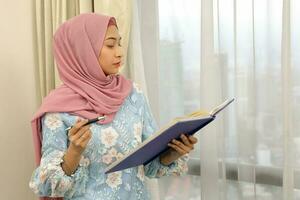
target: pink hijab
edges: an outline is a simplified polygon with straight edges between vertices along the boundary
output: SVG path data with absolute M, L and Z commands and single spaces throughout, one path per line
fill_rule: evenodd
M 54 53 L 55 60 L 57 64 L 60 78 L 63 83 L 61 86 L 51 92 L 48 96 L 44 98 L 42 105 L 34 116 L 31 122 L 33 134 L 36 160 L 36 164 L 39 165 L 41 157 L 41 143 L 42 139 L 41 130 L 41 119 L 45 113 L 52 112 L 66 112 L 86 118 L 95 118 L 101 115 L 106 115 L 106 120 L 97 123 L 106 124 L 112 122 L 116 113 L 124 101 L 131 91 L 132 87 L 132 82 L 121 75 L 110 75 L 106 76 L 99 64 L 98 59 L 104 40 L 108 25 L 116 25 L 116 20 L 112 17 L 91 13 L 86 13 L 72 18 L 61 25 L 56 32 L 53 39 Z M 51 198 L 42 198 L 46 200 Z

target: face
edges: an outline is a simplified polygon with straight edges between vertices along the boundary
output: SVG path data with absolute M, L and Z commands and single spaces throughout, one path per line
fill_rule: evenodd
M 115 25 L 110 25 L 107 30 L 104 41 L 103 46 L 100 53 L 99 59 L 99 63 L 103 71 L 104 71 L 105 75 L 109 75 L 116 74 L 118 73 L 122 64 L 123 55 L 123 51 L 122 47 L 120 43 L 121 38 L 119 34 L 118 30 Z

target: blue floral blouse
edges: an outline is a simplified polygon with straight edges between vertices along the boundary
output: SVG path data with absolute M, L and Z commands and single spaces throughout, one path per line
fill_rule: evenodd
M 32 190 L 39 196 L 62 197 L 67 200 L 119 200 L 143 200 L 151 198 L 149 193 L 145 184 L 145 176 L 152 178 L 157 178 L 170 175 L 184 175 L 187 171 L 187 156 L 183 156 L 168 166 L 162 165 L 157 158 L 145 166 L 143 165 L 104 175 L 104 171 L 107 166 L 133 149 L 157 130 L 157 126 L 151 113 L 147 102 L 142 92 L 134 82 L 134 86 L 130 94 L 125 100 L 111 123 L 103 125 L 95 123 L 91 125 L 92 137 L 83 153 L 78 167 L 74 173 L 68 177 L 61 168 L 62 158 L 68 146 L 68 139 L 65 129 L 74 124 L 78 116 L 71 115 L 67 113 L 46 113 L 42 119 L 42 132 L 43 136 L 42 149 L 42 157 L 40 165 L 33 172 L 29 185 Z

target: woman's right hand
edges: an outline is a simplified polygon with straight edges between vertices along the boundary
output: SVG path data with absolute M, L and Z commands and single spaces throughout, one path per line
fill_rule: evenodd
M 90 125 L 84 125 L 86 124 L 88 120 L 87 119 L 83 120 L 78 119 L 76 122 L 73 126 L 69 131 L 68 133 L 68 137 L 70 141 L 69 150 L 70 151 L 76 154 L 81 155 L 82 153 L 85 149 L 91 137 Z
M 70 140 L 70 144 L 63 158 L 63 161 L 61 165 L 64 172 L 68 175 L 70 175 L 74 173 L 78 166 L 80 161 L 82 152 L 84 151 L 91 137 L 90 125 L 84 125 L 86 124 L 88 120 L 77 120 L 73 127 L 69 130 L 68 135 L 68 139 Z

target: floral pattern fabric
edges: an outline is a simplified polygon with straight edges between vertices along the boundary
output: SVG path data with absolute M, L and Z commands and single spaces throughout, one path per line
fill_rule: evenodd
M 42 149 L 42 157 L 40 165 L 33 172 L 29 185 L 32 190 L 39 196 L 62 197 L 66 200 L 95 200 L 99 199 L 112 200 L 120 199 L 125 200 L 143 200 L 150 199 L 150 195 L 145 184 L 145 176 L 152 178 L 158 178 L 163 176 L 176 175 L 184 175 L 187 171 L 187 156 L 182 157 L 167 166 L 161 164 L 157 158 L 145 166 L 143 165 L 108 174 L 104 174 L 105 168 L 113 162 L 123 156 L 153 134 L 157 130 L 157 126 L 151 113 L 145 97 L 137 84 L 134 84 L 133 90 L 125 100 L 112 122 L 108 124 L 102 125 L 95 123 L 91 125 L 92 137 L 83 153 L 78 167 L 74 173 L 70 176 L 66 175 L 61 167 L 62 159 L 69 143 L 65 129 L 74 124 L 78 117 L 67 113 L 46 113 L 42 119 L 42 132 L 43 136 Z

